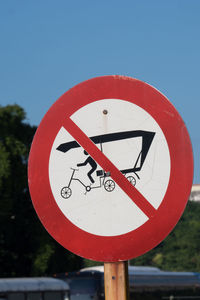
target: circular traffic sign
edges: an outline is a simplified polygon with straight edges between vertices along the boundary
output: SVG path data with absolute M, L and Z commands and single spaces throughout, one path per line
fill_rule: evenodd
M 62 245 L 69 250 L 83 257 L 99 261 L 116 261 L 127 260 L 141 255 L 154 247 L 164 239 L 176 224 L 184 209 L 190 193 L 193 176 L 193 160 L 191 143 L 185 124 L 178 113 L 166 97 L 153 87 L 141 81 L 127 77 L 117 76 L 103 76 L 86 81 L 71 89 L 57 100 L 44 117 L 35 135 L 30 152 L 28 173 L 30 192 L 35 209 L 41 221 L 49 233 Z

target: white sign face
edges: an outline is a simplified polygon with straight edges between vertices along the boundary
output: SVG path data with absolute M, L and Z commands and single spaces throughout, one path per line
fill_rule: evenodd
M 74 113 L 71 118 L 76 124 L 96 145 L 124 175 L 147 200 L 157 210 L 163 200 L 168 186 L 170 175 L 170 156 L 168 146 L 164 135 L 160 127 L 150 114 L 140 107 L 128 101 L 116 99 L 102 99 L 89 104 L 83 107 Z M 140 209 L 113 180 L 109 173 L 105 174 L 101 167 L 95 162 L 63 127 L 62 126 L 55 139 L 51 151 L 49 162 L 49 177 L 51 189 L 55 200 L 59 208 L 66 217 L 76 226 L 89 233 L 101 236 L 115 236 L 124 234 L 136 229 L 148 221 L 148 217 Z M 66 147 L 65 151 L 59 150 L 64 143 Z

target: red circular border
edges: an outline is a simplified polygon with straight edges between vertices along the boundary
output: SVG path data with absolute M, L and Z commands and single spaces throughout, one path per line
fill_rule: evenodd
M 104 76 L 91 79 L 79 84 L 68 91 L 55 102 L 46 114 L 36 132 L 32 145 L 29 158 L 28 174 L 30 194 L 36 211 L 41 221 L 48 232 L 63 246 L 72 252 L 88 259 L 107 262 L 126 260 L 136 257 L 143 254 L 151 249 L 161 242 L 169 233 L 177 223 L 184 209 L 190 194 L 193 177 L 193 158 L 191 142 L 185 125 L 179 114 L 166 97 L 153 87 L 139 80 L 122 76 Z M 102 99 L 120 99 L 128 101 L 137 105 L 144 109 L 154 118 L 161 128 L 167 141 L 170 153 L 171 163 L 171 170 L 169 184 L 164 198 L 155 215 L 143 225 L 135 230 L 126 234 L 111 237 L 94 235 L 82 230 L 69 221 L 64 215 L 58 207 L 51 191 L 48 172 L 50 152 L 55 138 L 62 125 L 65 118 L 70 116 L 80 108 L 90 103 Z

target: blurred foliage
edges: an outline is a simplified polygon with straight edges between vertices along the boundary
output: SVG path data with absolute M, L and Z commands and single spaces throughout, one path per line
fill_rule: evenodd
M 87 266 L 101 265 L 101 263 L 83 259 L 71 253 L 58 244 L 46 231 L 39 220 L 32 205 L 28 189 L 27 178 L 27 166 L 30 147 L 36 128 L 26 123 L 26 115 L 23 109 L 17 105 L 8 105 L 10 106 L 0 107 L 0 277 L 53 275 L 55 273 L 74 271 Z M 132 260 L 130 263 L 136 265 L 141 265 L 156 266 L 166 270 L 171 270 L 184 271 L 188 270 L 200 272 L 200 203 L 189 202 L 185 211 L 182 217 L 175 228 L 167 238 L 155 248 L 142 256 Z
M 145 254 L 135 259 L 131 260 L 131 264 L 136 265 L 141 265 L 156 266 L 164 270 L 183 271 L 195 271 L 200 272 L 200 204 L 196 202 L 189 201 L 186 208 L 184 213 L 175 228 L 164 241 L 160 243 L 157 247 Z
M 84 259 L 84 267 L 90 267 L 104 265 L 104 263 L 102 262 L 93 261 L 93 260 Z
M 28 189 L 27 174 L 27 166 L 30 147 L 36 128 L 26 123 L 26 115 L 23 109 L 17 105 L 10 105 L 3 107 L 0 106 L 0 277 L 44 275 L 67 270 L 79 269 L 83 260 L 77 257 L 66 250 L 50 237 L 40 222 L 33 208 Z

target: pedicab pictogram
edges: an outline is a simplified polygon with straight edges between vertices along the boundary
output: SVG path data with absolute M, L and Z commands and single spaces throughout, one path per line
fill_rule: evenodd
M 140 137 L 142 138 L 141 149 L 138 155 L 134 161 L 133 167 L 128 168 L 120 170 L 122 174 L 124 174 L 128 181 L 135 187 L 137 180 L 141 179 L 138 173 L 142 168 L 149 150 L 155 135 L 155 132 L 144 131 L 140 130 L 134 131 L 128 131 L 122 132 L 112 133 L 90 137 L 91 141 L 92 141 L 96 144 L 100 144 L 101 153 L 103 150 L 103 143 L 111 143 L 115 141 L 130 139 Z M 61 190 L 61 195 L 64 199 L 68 199 L 72 195 L 72 191 L 71 186 L 72 181 L 76 181 L 83 186 L 85 190 L 85 194 L 93 189 L 100 188 L 104 187 L 105 191 L 110 192 L 114 191 L 115 187 L 115 181 L 111 177 L 111 173 L 105 171 L 101 169 L 96 171 L 96 176 L 100 179 L 97 185 L 91 186 L 96 183 L 92 176 L 97 168 L 97 163 L 84 149 L 84 153 L 87 157 L 85 161 L 81 163 L 77 163 L 77 167 L 82 167 L 88 164 L 92 167 L 91 168 L 87 175 L 90 181 L 90 185 L 86 185 L 83 181 L 76 177 L 74 173 L 79 171 L 79 169 L 71 168 L 72 172 L 68 185 L 63 187 Z M 63 143 L 58 146 L 57 150 L 65 153 L 73 149 L 80 147 L 77 141 L 70 141 L 72 142 Z

